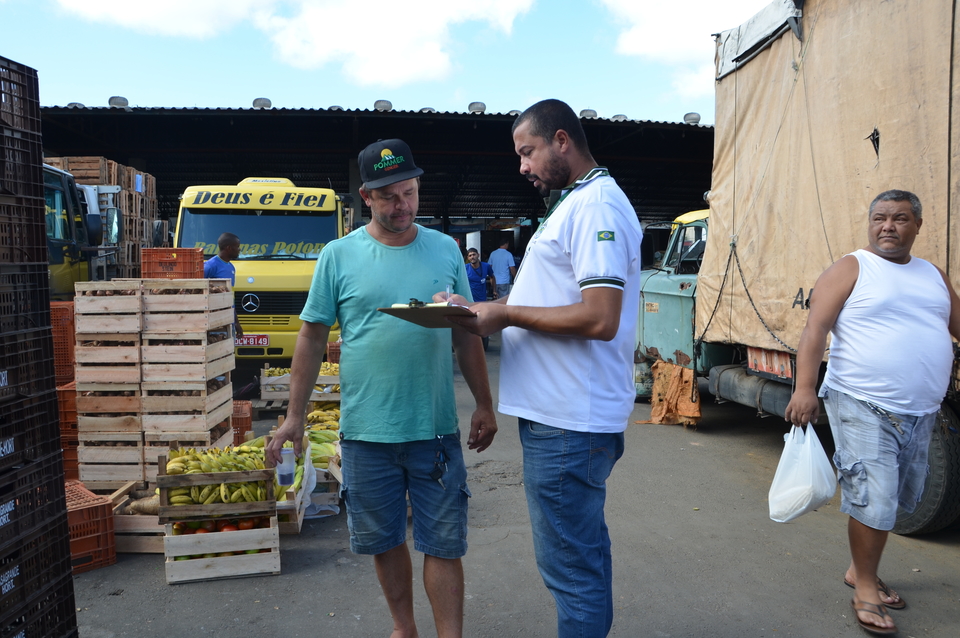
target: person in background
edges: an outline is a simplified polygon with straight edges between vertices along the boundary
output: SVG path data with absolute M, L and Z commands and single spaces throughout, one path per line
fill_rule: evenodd
M 451 351 L 476 402 L 467 437 L 468 448 L 480 452 L 492 443 L 497 427 L 481 340 L 462 329 L 427 329 L 377 311 L 378 307 L 419 299 L 428 301 L 438 285 L 465 295 L 469 291 L 461 251 L 452 238 L 414 223 L 418 209 L 421 169 L 416 166 L 410 148 L 400 139 L 389 139 L 370 144 L 359 154 L 360 195 L 371 210 L 371 222 L 330 243 L 320 254 L 306 304 L 292 364 L 290 395 L 286 420 L 266 449 L 267 456 L 276 463 L 283 443 L 290 440 L 299 454 L 307 405 L 325 351 L 330 327 L 338 320 L 343 338 L 340 366 L 342 386 L 340 427 L 343 481 L 341 494 L 346 504 L 351 551 L 374 556 L 376 572 L 393 619 L 393 638 L 410 638 L 418 635 L 414 616 L 413 571 L 407 542 L 407 494 L 411 508 L 414 548 L 424 554 L 422 582 L 431 605 L 438 638 L 462 638 L 464 579 L 461 557 L 466 553 L 468 497 L 467 474 L 460 440 Z
M 221 234 L 218 240 L 219 253 L 204 263 L 204 278 L 230 279 L 232 289 L 235 285 L 235 267 L 231 262 L 240 256 L 240 240 L 238 236 L 232 233 L 226 232 Z M 238 319 L 237 313 L 234 306 L 235 314 L 234 328 L 236 337 L 243 337 L 243 331 Z
M 611 542 L 604 516 L 606 481 L 624 450 L 624 435 L 635 401 L 634 365 L 635 331 L 639 308 L 641 227 L 633 206 L 605 168 L 599 167 L 590 152 L 580 120 L 566 103 L 547 99 L 528 108 L 513 123 L 513 141 L 520 160 L 520 172 L 549 202 L 546 216 L 529 243 L 510 296 L 495 302 L 470 305 L 478 317 L 449 319 L 482 336 L 503 330 L 499 402 L 499 412 L 518 417 L 523 456 L 524 485 L 530 514 L 536 559 L 543 581 L 556 600 L 559 638 L 601 638 L 609 634 L 613 619 Z
M 951 336 L 960 339 L 960 300 L 944 271 L 910 253 L 922 223 L 920 198 L 908 191 L 890 190 L 879 194 L 868 207 L 867 246 L 841 258 L 821 274 L 815 285 L 806 325 L 798 342 L 795 391 L 785 411 L 786 420 L 800 427 L 816 422 L 820 411 L 816 387 L 829 333 L 832 337 L 828 365 L 818 396 L 823 397 L 836 449 L 834 459 L 841 489 L 840 511 L 849 515 L 847 530 L 852 560 L 844 576 L 844 584 L 855 589 L 851 604 L 858 625 L 879 636 L 898 632 L 888 609 L 903 609 L 907 603 L 876 574 L 888 535 L 896 523 L 898 507 L 909 513 L 917 508 L 929 470 L 928 451 L 938 412 L 949 384 L 953 360 Z
M 516 275 L 516 264 L 513 254 L 509 252 L 510 240 L 505 238 L 501 243 L 499 248 L 493 251 L 489 257 L 489 262 L 492 267 L 496 283 L 496 298 L 504 298 L 510 293 L 511 283 Z
M 487 300 L 487 281 L 492 279 L 492 285 L 494 292 L 494 298 L 496 298 L 497 283 L 490 263 L 480 261 L 479 251 L 475 248 L 469 248 L 466 254 L 468 262 L 465 266 L 473 300 L 478 302 Z

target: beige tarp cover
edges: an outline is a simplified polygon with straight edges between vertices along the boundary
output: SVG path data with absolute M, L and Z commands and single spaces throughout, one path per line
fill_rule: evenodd
M 960 107 L 960 67 L 952 47 L 955 3 L 943 0 L 889 0 L 881 3 L 856 0 L 807 0 L 802 9 L 802 42 L 789 30 L 746 64 L 717 83 L 715 149 L 708 242 L 698 282 L 697 331 L 709 342 L 728 342 L 780 350 L 795 349 L 808 312 L 802 307 L 821 272 L 845 254 L 866 245 L 867 208 L 872 199 L 883 190 L 896 188 L 914 191 L 922 201 L 924 223 L 912 252 L 947 270 L 955 284 L 960 277 L 958 198 L 960 118 L 953 126 L 954 102 Z M 874 130 L 879 134 L 879 153 L 873 146 Z

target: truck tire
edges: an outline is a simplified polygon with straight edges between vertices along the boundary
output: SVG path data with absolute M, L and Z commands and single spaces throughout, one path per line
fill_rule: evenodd
M 960 422 L 955 411 L 946 404 L 943 404 L 931 440 L 929 451 L 929 474 L 925 483 L 923 495 L 914 512 L 909 514 L 900 511 L 892 532 L 903 535 L 916 535 L 936 532 L 948 526 L 960 517 Z

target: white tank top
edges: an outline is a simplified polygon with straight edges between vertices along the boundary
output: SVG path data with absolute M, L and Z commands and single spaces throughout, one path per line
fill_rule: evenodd
M 913 256 L 907 264 L 897 264 L 862 249 L 852 253 L 859 261 L 859 276 L 834 325 L 827 370 L 823 385 L 840 391 L 898 414 L 921 415 L 938 411 L 948 386 L 953 360 L 953 349 L 948 327 L 951 305 L 950 296 L 942 276 L 933 264 Z

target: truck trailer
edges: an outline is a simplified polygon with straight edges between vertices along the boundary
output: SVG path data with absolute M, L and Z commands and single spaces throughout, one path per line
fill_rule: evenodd
M 848 0 L 776 0 L 745 24 L 716 35 L 716 108 L 714 161 L 708 211 L 677 220 L 663 262 L 643 274 L 637 355 L 638 397 L 650 393 L 644 376 L 651 363 L 660 360 L 692 369 L 697 376 L 708 376 L 712 395 L 754 407 L 762 414 L 782 416 L 791 396 L 796 347 L 807 318 L 810 295 L 818 276 L 835 261 L 866 244 L 868 205 L 878 193 L 894 188 L 916 192 L 923 204 L 923 226 L 912 252 L 942 268 L 955 284 L 960 276 L 960 126 L 952 126 L 960 111 L 960 84 L 953 82 L 960 58 L 953 36 L 960 24 L 956 2 L 908 0 L 868 3 Z M 914 513 L 898 517 L 896 533 L 924 533 L 940 530 L 960 518 L 960 423 L 957 419 L 959 383 L 956 365 L 930 449 L 930 473 L 922 502 Z

